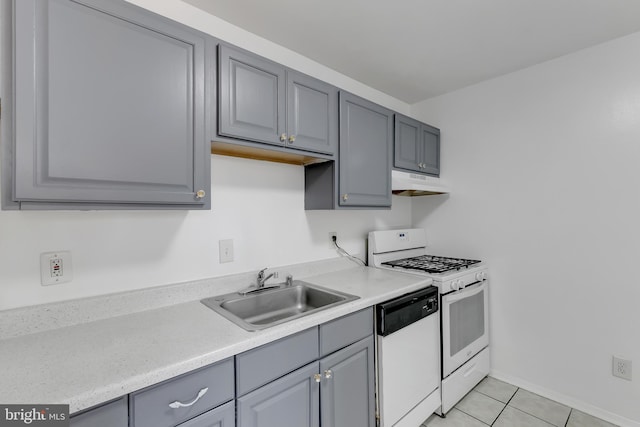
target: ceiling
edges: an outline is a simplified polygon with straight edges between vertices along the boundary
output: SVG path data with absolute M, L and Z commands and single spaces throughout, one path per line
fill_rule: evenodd
M 226 21 L 301 54 L 368 85 L 410 104 L 542 62 L 640 30 L 640 0 L 322 0 L 183 0 Z

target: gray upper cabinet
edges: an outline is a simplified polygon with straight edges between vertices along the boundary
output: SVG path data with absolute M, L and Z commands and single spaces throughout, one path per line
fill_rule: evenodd
M 225 45 L 219 45 L 219 71 L 220 85 L 219 108 L 219 125 L 218 134 L 272 144 L 282 145 L 281 137 L 285 132 L 286 121 L 285 110 L 286 95 L 285 69 L 281 66 L 248 53 L 233 49 Z
M 321 401 L 321 413 L 322 427 L 370 427 L 375 426 L 374 367 L 374 349 L 373 336 L 370 336 L 325 358 L 320 361 L 320 371 L 323 377 L 320 397 Z
M 346 92 L 340 91 L 340 146 L 339 169 L 339 206 L 375 207 L 391 207 L 391 177 L 393 130 L 393 112 L 369 101 Z
M 337 149 L 338 133 L 338 92 L 335 87 L 300 73 L 289 70 L 287 74 L 287 119 L 288 129 L 287 142 L 290 146 L 316 152 L 334 155 Z
M 222 44 L 219 49 L 219 84 L 220 88 L 218 133 L 220 136 L 329 155 L 333 155 L 336 151 L 338 135 L 337 126 L 337 88 L 315 79 L 294 71 L 255 55 Z
M 395 114 L 395 121 L 394 168 L 408 170 L 430 175 L 439 176 L 440 170 L 440 131 L 436 128 L 400 114 Z
M 32 202 L 69 209 L 90 207 L 99 209 L 117 205 L 133 208 L 149 206 L 197 209 L 210 207 L 210 133 L 207 115 L 213 82 L 207 79 L 207 62 L 216 57 L 206 51 L 213 48 L 213 40 L 201 33 L 122 1 L 102 0 L 21 0 L 13 2 L 14 22 L 14 77 L 15 86 L 12 166 L 13 192 L 10 202 L 20 202 L 25 209 Z

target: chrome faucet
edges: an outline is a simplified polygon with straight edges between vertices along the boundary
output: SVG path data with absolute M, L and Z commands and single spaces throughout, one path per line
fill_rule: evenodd
M 266 278 L 264 272 L 268 269 L 266 268 L 262 269 L 258 273 L 256 281 L 256 288 L 261 289 L 259 288 L 264 288 L 265 284 L 265 282 L 276 274 L 275 272 L 268 275 Z
M 265 277 L 265 272 L 267 269 L 266 267 L 258 272 L 255 285 L 252 285 L 245 289 L 238 291 L 238 295 L 245 295 L 264 290 L 273 288 L 277 288 L 281 286 L 280 284 L 275 284 L 270 286 L 266 286 L 265 282 L 272 277 L 278 277 L 277 272 L 271 273 Z

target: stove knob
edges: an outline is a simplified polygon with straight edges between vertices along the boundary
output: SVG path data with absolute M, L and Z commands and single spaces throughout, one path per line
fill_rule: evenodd
M 455 280 L 451 282 L 451 289 L 454 290 L 458 290 L 459 288 L 459 281 L 457 280 Z
M 484 273 L 482 272 L 478 272 L 477 274 L 476 272 L 475 278 L 476 276 L 476 280 L 480 281 L 484 280 Z
M 464 289 L 466 285 L 463 280 L 458 280 L 458 288 L 460 289 Z

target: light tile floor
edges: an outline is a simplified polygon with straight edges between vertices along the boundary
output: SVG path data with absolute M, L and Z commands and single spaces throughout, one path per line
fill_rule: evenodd
M 485 427 L 489 426 L 500 427 L 617 427 L 612 424 L 561 404 L 512 385 L 490 377 L 486 377 L 451 410 L 444 419 L 434 414 L 425 421 L 421 427 Z

